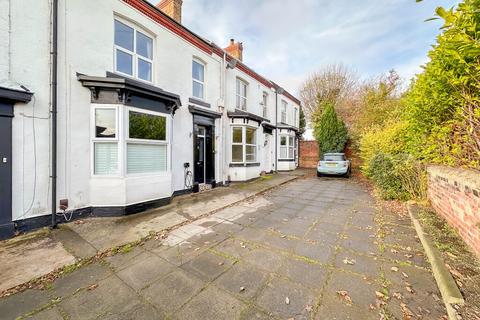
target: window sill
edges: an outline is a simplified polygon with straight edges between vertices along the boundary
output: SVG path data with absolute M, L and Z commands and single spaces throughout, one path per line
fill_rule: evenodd
M 257 167 L 261 165 L 260 163 L 231 163 L 230 162 L 229 167 Z
M 294 159 L 278 159 L 279 162 L 293 162 L 296 160 Z

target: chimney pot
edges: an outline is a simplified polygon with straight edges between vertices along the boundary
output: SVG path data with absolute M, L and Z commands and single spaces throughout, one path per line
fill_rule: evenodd
M 240 61 L 243 61 L 243 43 L 239 42 L 235 42 L 235 41 L 232 37 L 230 40 L 230 44 L 228 47 L 224 48 L 225 51 L 236 59 Z
M 164 13 L 169 16 L 176 21 L 181 24 L 182 16 L 182 8 L 183 0 L 162 0 L 155 6 L 159 9 Z

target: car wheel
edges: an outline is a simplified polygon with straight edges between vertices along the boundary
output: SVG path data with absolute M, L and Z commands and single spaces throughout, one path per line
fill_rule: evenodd
M 323 175 L 319 172 L 317 172 L 317 177 L 321 177 Z
M 346 178 L 349 178 L 351 174 L 351 172 L 349 169 L 345 175 Z

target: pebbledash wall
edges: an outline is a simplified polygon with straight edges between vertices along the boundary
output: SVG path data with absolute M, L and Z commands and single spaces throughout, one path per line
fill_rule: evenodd
M 473 170 L 440 166 L 430 166 L 428 169 L 428 195 L 432 205 L 435 210 L 448 221 L 448 223 L 456 229 L 464 240 L 479 257 L 480 255 L 480 172 Z
M 294 97 L 240 62 L 231 69 L 225 65 L 232 60 L 220 47 L 199 37 L 171 19 L 144 0 L 59 0 L 58 39 L 58 163 L 57 199 L 69 199 L 69 210 L 81 210 L 93 207 L 108 208 L 125 206 L 168 198 L 185 189 L 184 163 L 193 163 L 193 119 L 192 104 L 197 112 L 215 112 L 214 153 L 215 179 L 218 184 L 227 181 L 244 181 L 257 177 L 263 172 L 296 169 L 295 157 L 275 161 L 275 154 L 281 154 L 281 135 L 295 138 L 298 127 L 300 102 Z M 4 20 L 8 32 L 0 32 L 0 80 L 9 80 L 21 84 L 34 93 L 31 102 L 15 104 L 13 123 L 13 151 L 12 219 L 19 227 L 24 220 L 51 215 L 51 90 L 51 38 L 52 34 L 51 1 L 7 0 L 0 3 L 0 28 Z M 152 81 L 145 84 L 180 97 L 181 105 L 174 114 L 166 113 L 167 125 L 167 170 L 161 173 L 132 175 L 125 174 L 126 115 L 128 108 L 126 104 L 106 105 L 92 101 L 96 93 L 79 79 L 80 75 L 104 78 L 115 71 L 115 42 L 114 23 L 115 19 L 153 38 L 153 69 Z M 115 108 L 119 138 L 119 174 L 110 176 L 98 176 L 93 173 L 94 113 L 97 107 Z M 255 127 L 256 163 L 252 165 L 245 163 L 232 164 L 232 126 Z M 200 103 L 192 102 L 192 59 L 205 64 L 205 97 Z M 228 116 L 236 111 L 236 82 L 238 78 L 248 84 L 246 115 Z M 263 114 L 262 95 L 267 94 L 267 113 Z M 284 123 L 282 123 L 282 100 L 288 106 Z

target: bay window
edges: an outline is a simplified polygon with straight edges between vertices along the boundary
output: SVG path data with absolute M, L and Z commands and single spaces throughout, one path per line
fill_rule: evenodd
M 94 166 L 94 175 L 114 175 L 118 174 L 118 147 L 117 118 L 117 112 L 115 108 L 96 108 L 94 114 L 94 136 L 93 140 Z
M 257 157 L 256 134 L 256 129 L 254 128 L 243 126 L 233 126 L 232 129 L 232 163 L 252 163 L 256 162 Z
M 145 34 L 126 24 L 115 19 L 115 70 L 120 73 L 134 77 L 145 81 L 152 82 L 153 66 L 153 39 Z
M 168 167 L 167 159 L 168 149 L 167 117 L 154 112 L 133 108 L 103 107 L 96 106 L 93 111 L 94 123 L 93 148 L 93 175 L 98 176 L 117 176 L 166 172 Z M 125 123 L 123 127 L 124 135 L 119 132 L 118 123 Z
M 247 108 L 247 83 L 241 79 L 237 78 L 236 83 L 236 108 L 240 109 L 245 111 Z
M 205 84 L 205 65 L 199 61 L 193 60 L 192 63 L 192 87 L 193 95 L 195 98 L 204 99 L 205 92 L 204 88 Z
M 284 159 L 293 160 L 295 157 L 296 150 L 295 137 L 293 136 L 283 135 L 281 136 L 280 137 L 280 159 Z
M 127 174 L 147 173 L 162 172 L 167 170 L 167 153 L 166 130 L 166 117 L 147 113 L 128 110 L 128 117 L 127 153 Z

